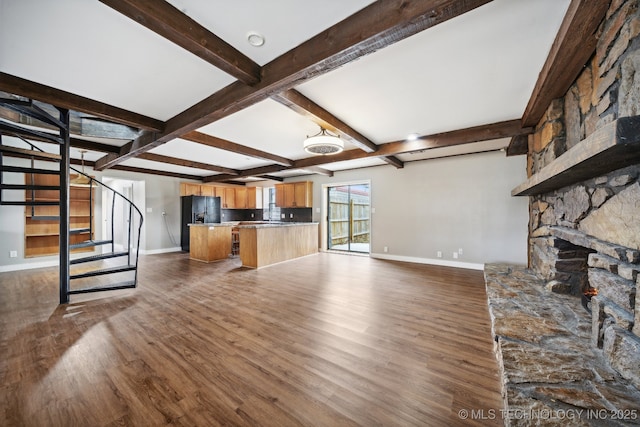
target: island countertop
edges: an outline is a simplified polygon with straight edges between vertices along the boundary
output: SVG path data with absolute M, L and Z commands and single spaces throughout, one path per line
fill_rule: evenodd
M 245 228 L 262 228 L 281 227 L 304 226 L 318 226 L 318 223 L 314 222 L 274 222 L 258 221 L 252 224 L 248 221 L 244 221 L 239 223 L 236 227 L 240 229 Z
M 235 225 L 232 223 L 191 223 L 187 224 L 190 227 L 232 227 Z
M 246 224 L 238 225 L 239 235 L 239 252 L 243 267 L 258 268 L 304 256 L 310 255 L 318 252 L 318 223 L 305 223 L 287 222 L 283 223 L 270 223 Z

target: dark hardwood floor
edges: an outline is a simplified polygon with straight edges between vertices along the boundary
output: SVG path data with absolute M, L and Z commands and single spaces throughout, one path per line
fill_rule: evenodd
M 501 418 L 480 420 L 460 419 L 459 410 L 501 410 L 498 368 L 492 349 L 489 318 L 482 272 L 378 260 L 365 257 L 323 253 L 257 270 L 242 269 L 237 258 L 209 264 L 189 260 L 187 253 L 142 256 L 138 289 L 72 297 L 71 304 L 58 306 L 57 268 L 0 273 L 0 416 L 6 426 L 75 426 L 158 425 L 213 426 L 217 425 L 312 426 L 388 425 L 409 426 L 502 425 Z

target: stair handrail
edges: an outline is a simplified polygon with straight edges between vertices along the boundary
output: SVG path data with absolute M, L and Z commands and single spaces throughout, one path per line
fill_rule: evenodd
M 131 242 L 132 212 L 133 214 L 132 207 L 137 212 L 139 219 L 137 234 L 136 253 L 135 259 L 137 264 L 139 257 L 139 252 L 141 233 L 144 217 L 139 208 L 128 198 L 121 193 L 91 176 L 71 166 L 70 169 L 86 177 L 90 180 L 89 186 L 92 187 L 94 182 L 99 185 L 106 188 L 111 191 L 114 196 L 119 196 L 121 198 L 129 204 L 129 226 L 127 234 L 128 238 L 127 244 L 128 246 L 127 250 L 129 250 Z M 112 200 L 112 207 L 111 222 L 112 228 L 111 235 L 112 241 L 114 237 L 113 222 L 115 203 L 115 197 Z M 137 270 L 136 272 L 136 281 L 137 283 Z M 114 243 L 112 242 L 112 252 L 113 248 Z
M 93 187 L 94 182 L 98 185 L 106 188 L 111 191 L 113 195 L 118 196 L 128 203 L 130 212 L 129 217 L 128 239 L 127 244 L 129 246 L 126 250 L 130 251 L 132 224 L 131 218 L 133 213 L 132 208 L 137 212 L 139 219 L 137 234 L 136 253 L 135 262 L 136 260 L 136 266 L 139 258 L 139 252 L 141 233 L 144 217 L 139 208 L 129 199 L 121 193 L 91 176 L 71 166 L 69 168 L 75 172 L 88 178 L 90 188 Z M 7 133 L 4 135 L 16 137 L 29 146 L 32 150 L 45 153 L 47 152 L 18 134 L 12 133 Z M 92 199 L 90 199 L 90 220 L 91 236 L 93 231 L 93 206 Z M 111 225 L 112 223 L 111 238 L 113 239 L 114 230 L 113 229 L 113 221 L 115 205 L 115 197 L 112 199 L 112 204 Z M 32 192 L 32 199 L 35 199 L 35 192 Z M 137 284 L 137 270 L 135 276 L 135 280 Z M 34 159 L 32 155 L 29 159 L 33 162 Z M 90 197 L 92 198 L 92 192 L 90 192 Z M 112 242 L 112 251 L 114 250 Z M 127 260 L 130 264 L 130 259 Z
M 4 135 L 13 137 L 17 138 L 28 145 L 33 151 L 40 151 L 38 152 L 46 153 L 44 150 L 30 142 L 20 135 L 15 133 L 5 133 Z M 34 156 L 30 156 L 29 159 L 31 164 L 31 168 L 34 168 L 35 160 Z M 34 201 L 35 199 L 35 190 L 31 189 L 31 200 Z M 35 217 L 35 207 L 33 204 L 31 207 L 31 215 Z M 32 173 L 31 175 L 32 183 L 34 178 Z

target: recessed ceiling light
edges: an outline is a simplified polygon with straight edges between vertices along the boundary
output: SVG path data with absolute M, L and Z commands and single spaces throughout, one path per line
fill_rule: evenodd
M 249 32 L 247 35 L 247 39 L 250 45 L 257 47 L 264 45 L 265 41 L 265 40 L 264 36 L 256 32 Z
M 408 137 L 406 139 L 409 141 L 414 141 L 418 139 L 419 138 L 419 134 L 417 133 L 412 133 L 406 136 Z

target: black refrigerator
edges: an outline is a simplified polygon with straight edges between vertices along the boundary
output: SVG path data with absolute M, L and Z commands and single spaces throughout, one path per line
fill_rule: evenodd
M 193 223 L 221 223 L 221 201 L 220 197 L 199 196 L 181 196 L 181 246 L 183 251 L 189 251 L 190 245 L 189 229 L 188 224 Z

